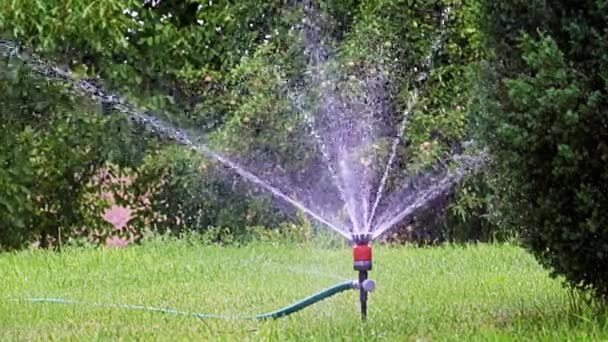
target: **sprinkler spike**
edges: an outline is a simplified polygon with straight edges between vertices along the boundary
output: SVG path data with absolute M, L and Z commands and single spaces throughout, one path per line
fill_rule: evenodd
M 355 243 L 353 247 L 353 268 L 357 271 L 359 271 L 358 283 L 356 287 L 360 292 L 361 314 L 362 320 L 366 320 L 367 314 L 367 304 L 368 292 L 371 292 L 375 288 L 375 284 L 372 280 L 368 280 L 368 271 L 372 271 L 372 250 L 369 244 L 370 240 L 369 235 L 361 235 L 352 237 Z
M 368 273 L 367 271 L 359 271 L 359 275 L 360 291 L 360 301 L 361 317 L 363 321 L 365 321 L 367 317 L 367 297 L 368 299 L 367 292 L 362 285 L 363 284 L 367 281 Z

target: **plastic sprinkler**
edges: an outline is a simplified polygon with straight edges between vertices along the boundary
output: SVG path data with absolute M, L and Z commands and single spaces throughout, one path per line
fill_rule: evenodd
M 370 245 L 370 241 L 371 239 L 369 235 L 360 235 L 354 236 L 353 257 L 353 266 L 355 270 L 359 272 L 358 283 L 355 284 L 355 288 L 360 290 L 361 317 L 365 322 L 367 315 L 367 303 L 368 293 L 374 290 L 375 286 L 375 282 L 368 279 L 368 271 L 372 271 L 372 249 Z

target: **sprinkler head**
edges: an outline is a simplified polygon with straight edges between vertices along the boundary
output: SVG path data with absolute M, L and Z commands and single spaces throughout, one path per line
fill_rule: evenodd
M 353 247 L 353 266 L 354 270 L 361 271 L 368 271 L 372 270 L 372 251 L 371 247 L 368 243 L 362 244 L 357 243 Z
M 371 235 L 369 234 L 360 234 L 356 235 L 353 235 L 351 241 L 355 244 L 361 245 L 365 244 L 369 244 L 371 241 Z

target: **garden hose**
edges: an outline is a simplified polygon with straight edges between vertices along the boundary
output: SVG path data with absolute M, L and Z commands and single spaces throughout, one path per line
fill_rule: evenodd
M 368 292 L 373 290 L 374 284 L 371 280 L 361 284 L 357 281 L 346 281 L 323 290 L 315 294 L 276 311 L 256 315 L 242 316 L 232 316 L 209 314 L 183 311 L 171 309 L 153 307 L 122 304 L 103 304 L 75 301 L 58 298 L 30 298 L 26 301 L 37 303 L 52 303 L 87 306 L 110 308 L 118 308 L 132 310 L 138 310 L 196 317 L 200 319 L 213 319 L 236 320 L 256 319 L 258 320 L 275 319 L 287 316 L 341 292 L 352 289 L 363 289 Z

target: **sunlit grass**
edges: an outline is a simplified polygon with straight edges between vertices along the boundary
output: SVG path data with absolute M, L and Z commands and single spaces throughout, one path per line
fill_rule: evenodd
M 449 246 L 435 248 L 375 247 L 374 269 L 370 276 L 377 281 L 377 291 L 370 296 L 369 319 L 364 325 L 359 319 L 357 293 L 344 293 L 283 319 L 263 322 L 251 320 L 240 321 L 202 320 L 192 317 L 100 307 L 32 303 L 22 300 L 31 297 L 56 297 L 103 304 L 118 303 L 153 306 L 224 315 L 246 315 L 266 312 L 283 306 L 342 280 L 354 278 L 348 249 L 320 249 L 298 246 L 276 246 L 257 244 L 239 248 L 200 246 L 174 241 L 149 243 L 141 246 L 117 250 L 68 249 L 61 253 L 34 251 L 0 255 L 0 340 L 97 339 L 228 340 L 261 339 L 282 340 L 311 339 L 319 340 L 500 339 L 522 338 L 567 339 L 593 339 L 608 338 L 608 324 L 585 306 L 575 312 L 568 304 L 568 292 L 526 253 L 517 247 L 505 245 Z

